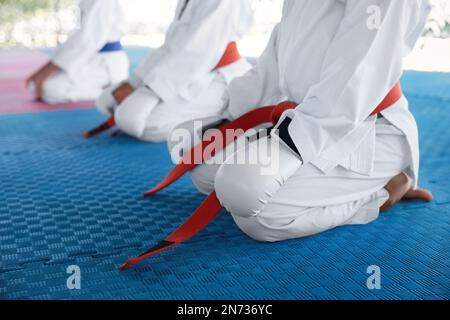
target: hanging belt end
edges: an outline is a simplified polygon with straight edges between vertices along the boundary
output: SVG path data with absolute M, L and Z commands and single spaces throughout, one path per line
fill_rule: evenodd
M 125 262 L 127 263 L 122 264 L 119 268 L 120 271 L 124 271 L 131 267 L 132 265 L 133 264 L 129 261 Z
M 87 132 L 82 133 L 83 138 L 88 139 L 92 138 L 92 135 L 89 131 Z
M 82 134 L 84 138 L 89 139 L 106 131 L 112 128 L 116 125 L 114 116 L 112 116 L 104 123 L 92 130 L 85 132 Z
M 152 189 L 148 191 L 147 191 L 144 193 L 144 197 L 150 197 L 154 195 L 158 192 L 158 190 Z

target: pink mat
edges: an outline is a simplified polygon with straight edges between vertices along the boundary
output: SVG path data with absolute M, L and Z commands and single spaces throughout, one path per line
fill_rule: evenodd
M 34 101 L 33 98 L 25 87 L 25 81 L 28 76 L 47 61 L 48 59 L 45 55 L 37 51 L 21 50 L 0 50 L 0 114 L 11 114 L 50 111 L 94 108 L 95 101 L 89 101 L 74 103 L 51 105 Z

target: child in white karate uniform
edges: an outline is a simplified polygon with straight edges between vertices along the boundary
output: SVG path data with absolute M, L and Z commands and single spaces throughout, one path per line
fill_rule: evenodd
M 403 198 L 419 198 L 429 201 L 433 198 L 429 191 L 418 189 L 419 150 L 417 125 L 404 96 L 378 115 L 372 115 L 374 109 L 400 80 L 403 71 L 402 60 L 411 51 L 422 32 L 430 10 L 428 0 L 388 0 L 285 0 L 282 20 L 273 33 L 269 44 L 256 67 L 231 83 L 226 113 L 231 121 L 260 106 L 277 104 L 283 101 L 294 101 L 297 108 L 284 112 L 277 127 L 285 131 L 278 154 L 273 154 L 272 161 L 278 161 L 277 170 L 272 174 L 262 174 L 268 165 L 235 163 L 235 159 L 244 159 L 240 155 L 258 153 L 258 141 L 241 148 L 223 164 L 203 164 L 192 172 L 192 180 L 201 192 L 209 194 L 215 191 L 220 202 L 231 214 L 243 232 L 258 241 L 278 241 L 309 236 L 346 224 L 365 224 L 374 221 L 381 211 L 387 210 Z M 379 14 L 379 25 L 371 25 L 371 7 Z M 221 160 L 224 154 L 220 152 L 216 157 Z
M 175 17 L 166 35 L 165 43 L 148 57 L 128 80 L 118 86 L 113 86 L 104 91 L 97 103 L 98 109 L 107 116 L 115 116 L 115 123 L 125 133 L 138 139 L 150 142 L 165 142 L 172 129 L 182 122 L 205 116 L 214 116 L 223 112 L 224 102 L 223 98 L 229 84 L 233 79 L 246 73 L 252 67 L 245 59 L 240 57 L 235 42 L 251 27 L 253 19 L 252 0 L 179 0 Z
M 124 15 L 119 0 L 81 0 L 79 4 L 80 10 L 80 27 L 74 31 L 67 41 L 58 48 L 48 63 L 32 75 L 26 82 L 36 99 L 52 104 L 92 100 L 96 100 L 106 87 L 119 83 L 129 77 L 129 60 L 122 48 L 120 42 L 124 29 Z

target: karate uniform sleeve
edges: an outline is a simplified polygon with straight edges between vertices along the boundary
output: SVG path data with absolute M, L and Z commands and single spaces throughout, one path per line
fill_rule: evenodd
M 114 24 L 115 13 L 117 4 L 116 1 L 107 0 L 97 1 L 87 1 L 85 11 L 81 19 L 80 28 L 73 33 L 66 42 L 59 47 L 53 57 L 52 62 L 68 73 L 74 73 L 99 52 L 99 51 L 107 42 L 112 28 Z
M 302 104 L 294 111 L 290 112 L 293 120 L 289 128 L 289 133 L 305 163 L 312 161 L 328 148 L 334 145 L 367 120 L 376 107 L 400 79 L 402 72 L 402 60 L 413 48 L 425 25 L 426 16 L 422 10 L 429 10 L 428 1 L 414 0 L 348 0 L 346 6 L 345 16 L 330 46 L 322 67 L 320 81 L 311 87 Z M 380 23 L 376 27 L 376 13 L 380 14 Z
M 156 58 L 149 58 L 149 62 L 144 64 L 146 70 L 141 69 L 136 72 L 148 87 L 152 89 L 162 100 L 166 101 L 177 95 L 180 89 L 186 87 L 214 69 L 220 60 L 229 42 L 233 40 L 237 23 L 241 16 L 243 8 L 239 0 L 207 0 L 198 4 L 191 2 L 188 6 L 184 15 L 180 20 L 175 22 L 176 26 L 171 32 L 164 45 L 153 54 Z M 197 6 L 189 11 L 190 5 Z
M 229 112 L 234 119 L 263 105 L 280 102 L 281 92 L 279 88 L 279 78 L 277 52 L 276 50 L 279 26 L 277 25 L 272 33 L 269 43 L 265 50 L 259 59 L 257 65 L 245 75 L 232 81 L 230 85 L 229 92 L 230 101 L 229 104 Z

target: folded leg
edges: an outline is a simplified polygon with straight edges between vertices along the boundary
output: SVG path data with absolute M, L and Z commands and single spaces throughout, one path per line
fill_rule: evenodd
M 141 140 L 151 142 L 163 142 L 168 140 L 170 134 L 176 127 L 185 122 L 200 118 L 220 116 L 225 104 L 223 98 L 227 88 L 226 83 L 222 76 L 218 75 L 209 88 L 191 101 L 188 101 L 180 97 L 176 97 L 170 101 L 160 101 L 151 90 L 145 87 L 139 88 L 118 107 L 115 113 L 117 125 L 126 133 Z
M 205 193 L 215 190 L 222 204 L 232 215 L 240 229 L 255 240 L 262 241 L 277 241 L 313 235 L 345 224 L 363 224 L 370 223 L 378 217 L 381 205 L 388 200 L 389 194 L 384 188 L 393 177 L 405 171 L 408 164 L 408 147 L 406 138 L 393 127 L 391 133 L 383 123 L 383 129 L 376 135 L 376 153 L 373 173 L 369 176 L 356 173 L 339 166 L 326 175 L 311 164 L 304 165 L 287 149 L 280 147 L 277 166 L 279 170 L 269 173 L 262 174 L 262 166 L 257 164 L 235 164 L 230 157 L 222 166 L 201 166 L 192 173 L 194 183 Z M 247 148 L 238 150 L 236 154 L 257 152 L 256 143 L 252 143 Z M 272 157 L 273 162 L 278 157 Z
M 104 89 L 121 81 L 125 80 L 128 75 L 128 69 L 129 63 L 126 54 L 122 52 L 116 53 L 100 54 L 95 57 L 75 74 L 69 74 L 64 71 L 60 71 L 45 82 L 43 90 L 43 101 L 53 104 L 60 103 L 95 100 L 101 95 Z
M 93 68 L 89 71 L 85 70 L 75 78 L 63 71 L 59 72 L 46 81 L 43 88 L 43 100 L 48 103 L 54 104 L 71 102 L 95 100 L 100 96 L 105 86 L 106 86 L 110 83 L 109 75 L 106 69 L 101 67 Z

